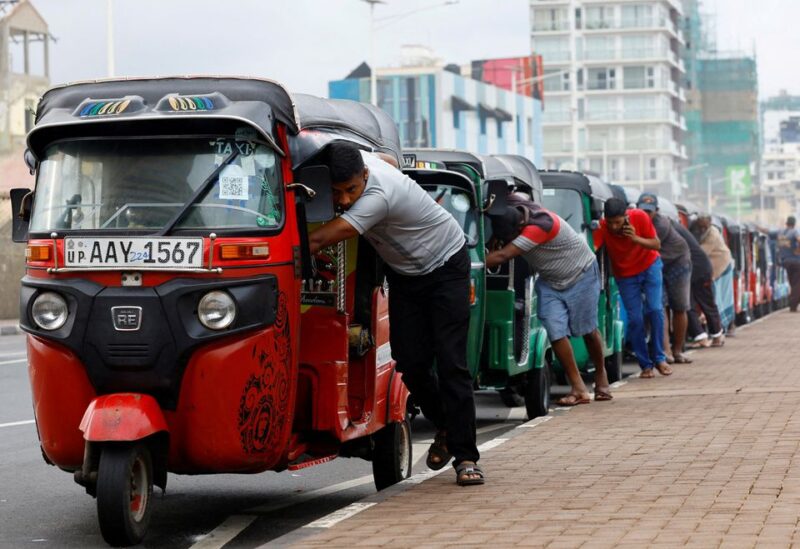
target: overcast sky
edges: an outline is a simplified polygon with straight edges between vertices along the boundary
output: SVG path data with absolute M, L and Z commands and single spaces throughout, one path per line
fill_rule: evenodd
M 369 55 L 369 7 L 360 0 L 140 0 L 114 0 L 115 61 L 117 75 L 193 74 L 197 73 L 258 75 L 282 81 L 293 91 L 327 95 L 327 81 L 343 77 Z M 416 14 L 376 23 L 376 59 L 378 66 L 397 65 L 402 44 L 426 44 L 448 62 L 465 63 L 472 59 L 525 55 L 529 48 L 528 0 L 462 0 L 456 5 L 442 6 L 445 0 L 386 0 L 387 4 L 376 6 L 376 19 L 422 9 Z M 761 96 L 774 94 L 783 88 L 800 94 L 800 72 L 793 61 L 800 55 L 800 38 L 796 22 L 800 21 L 800 0 L 705 0 L 706 7 L 715 9 L 719 49 L 739 48 L 757 51 Z M 106 76 L 106 0 L 31 0 L 47 20 L 58 42 L 51 47 L 51 74 L 53 83 Z

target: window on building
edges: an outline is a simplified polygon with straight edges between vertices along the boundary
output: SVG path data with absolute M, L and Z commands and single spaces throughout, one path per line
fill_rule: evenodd
M 650 158 L 648 162 L 647 177 L 648 180 L 654 180 L 658 178 L 658 159 L 654 158 Z
M 586 21 L 585 25 L 587 29 L 597 29 L 614 28 L 614 8 L 609 6 L 598 7 L 586 7 Z
M 503 137 L 503 127 L 504 125 L 502 121 L 498 119 L 496 119 L 496 130 L 498 139 L 502 139 Z
M 593 68 L 588 70 L 588 84 L 587 86 L 589 90 L 610 90 L 616 88 L 616 69 L 612 68 Z
M 649 66 L 646 69 L 646 88 L 656 88 L 656 72 L 655 67 Z
M 479 114 L 479 118 L 480 132 L 481 135 L 486 135 L 487 131 L 487 118 L 484 114 Z
M 628 67 L 624 67 L 623 72 L 623 85 L 624 89 L 640 89 L 645 87 L 645 66 L 630 66 Z
M 535 36 L 533 43 L 533 48 L 537 54 L 542 55 L 545 66 L 550 62 L 567 61 L 570 59 L 571 46 L 568 37 L 560 36 Z
M 555 8 L 551 9 L 534 9 L 534 30 L 541 31 L 552 31 L 567 30 L 569 25 L 567 8 Z
M 516 126 L 516 139 L 518 143 L 523 143 L 522 126 L 521 118 L 518 114 L 515 118 Z
M 576 29 L 582 29 L 582 12 L 580 8 L 576 8 L 575 11 L 575 25 Z
M 462 111 L 454 109 L 453 112 L 453 125 L 454 129 L 460 129 L 461 123 L 460 125 L 461 119 L 461 113 Z
M 608 168 L 609 172 L 606 176 L 612 181 L 616 181 L 621 179 L 621 174 L 619 168 L 620 164 L 618 158 L 609 158 L 608 161 Z
M 527 139 L 528 145 L 533 146 L 534 130 L 533 117 L 527 117 L 527 135 L 528 141 Z

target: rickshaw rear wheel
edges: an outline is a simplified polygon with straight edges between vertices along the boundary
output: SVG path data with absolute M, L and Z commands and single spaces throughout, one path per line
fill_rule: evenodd
M 374 482 L 377 490 L 382 490 L 407 478 L 411 475 L 412 461 L 412 444 L 410 424 L 406 421 L 390 423 L 373 435 L 374 445 L 372 463 Z
M 605 359 L 605 367 L 609 384 L 622 380 L 622 371 L 623 363 L 623 350 L 618 350 Z
M 541 368 L 536 368 L 528 370 L 524 396 L 527 415 L 529 420 L 549 414 L 550 400 L 551 378 L 550 371 L 551 367 L 549 361 L 545 361 Z
M 107 445 L 101 450 L 97 482 L 97 507 L 100 530 L 105 541 L 112 546 L 129 546 L 139 544 L 145 536 L 149 524 L 152 508 L 153 474 L 152 458 L 146 445 L 140 444 Z

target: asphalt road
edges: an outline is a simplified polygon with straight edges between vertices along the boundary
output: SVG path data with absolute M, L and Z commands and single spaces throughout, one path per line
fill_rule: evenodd
M 150 530 L 143 547 L 189 548 L 206 549 L 223 546 L 227 548 L 254 547 L 276 538 L 375 492 L 369 463 L 359 459 L 338 459 L 328 463 L 299 471 L 253 475 L 170 476 L 166 494 L 157 494 Z M 0 340 L 0 548 L 43 546 L 65 548 L 105 547 L 97 523 L 95 501 L 73 482 L 72 475 L 46 464 L 42 459 L 35 431 L 25 355 L 25 336 L 2 336 Z M 494 393 L 479 393 L 478 398 L 479 443 L 484 443 L 519 425 L 525 416 L 523 408 L 507 409 Z M 413 421 L 415 473 L 424 471 L 424 453 L 433 434 L 432 426 L 421 417 Z

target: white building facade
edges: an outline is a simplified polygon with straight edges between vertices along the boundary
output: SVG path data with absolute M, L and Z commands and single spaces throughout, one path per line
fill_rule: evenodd
M 531 36 L 532 51 L 544 58 L 543 165 L 548 168 L 589 170 L 600 174 L 610 181 L 676 197 L 680 195 L 687 157 L 684 139 L 686 128 L 683 110 L 686 99 L 682 83 L 685 69 L 681 54 L 684 43 L 680 22 L 683 12 L 680 0 L 530 0 Z

